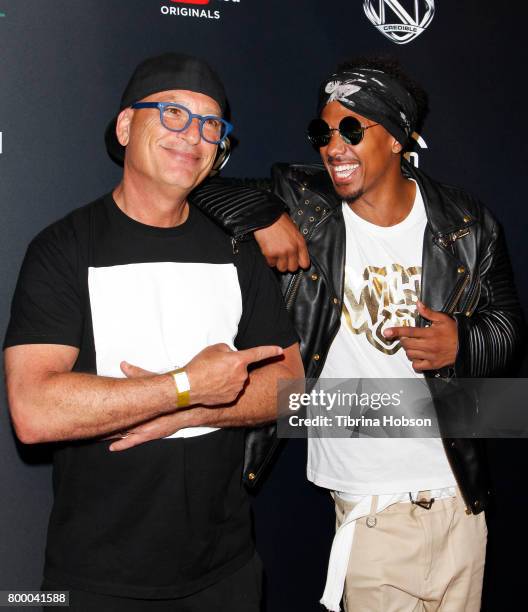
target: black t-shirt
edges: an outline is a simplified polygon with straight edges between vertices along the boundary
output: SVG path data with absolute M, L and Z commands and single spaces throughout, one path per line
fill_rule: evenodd
M 13 300 L 11 318 L 4 346 L 40 343 L 70 345 L 81 349 L 74 370 L 108 376 L 122 376 L 118 365 L 122 360 L 159 373 L 183 365 L 204 347 L 221 341 L 239 349 L 272 343 L 287 347 L 297 341 L 286 312 L 278 286 L 253 241 L 240 244 L 235 254 L 229 237 L 193 206 L 185 223 L 175 228 L 156 228 L 136 222 L 123 213 L 109 195 L 75 211 L 39 234 L 28 247 Z M 203 428 L 182 430 L 172 437 L 143 444 L 130 450 L 110 453 L 107 442 L 85 441 L 56 445 L 53 476 L 55 499 L 50 519 L 46 552 L 45 575 L 48 580 L 86 590 L 133 597 L 158 598 L 177 597 L 196 592 L 238 569 L 253 555 L 249 505 L 242 481 L 245 430 L 234 428 L 219 429 Z

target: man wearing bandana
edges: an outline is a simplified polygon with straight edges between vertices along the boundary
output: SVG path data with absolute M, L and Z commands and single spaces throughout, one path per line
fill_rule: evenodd
M 429 381 L 436 378 L 500 376 L 507 371 L 519 346 L 523 324 L 501 228 L 489 212 L 465 191 L 436 182 L 412 166 L 403 157 L 412 133 L 420 127 L 427 106 L 425 93 L 392 62 L 362 59 L 343 64 L 323 82 L 319 94 L 319 116 L 309 124 L 308 137 L 321 154 L 323 165 L 283 164 L 274 167 L 272 191 L 281 197 L 300 233 L 290 231 L 293 225 L 287 215 L 254 233 L 269 262 L 283 272 L 283 292 L 300 338 L 307 378 L 414 378 Z M 480 606 L 487 533 L 484 513 L 490 490 L 478 439 L 309 439 L 307 475 L 312 482 L 331 491 L 336 505 L 337 529 L 330 558 L 326 587 L 321 601 L 328 610 L 339 611 L 341 599 L 347 612 L 384 612 L 430 610 L 477 612 Z M 220 217 L 235 235 L 243 234 L 252 222 L 251 216 L 224 209 Z M 309 261 L 301 237 L 307 242 Z

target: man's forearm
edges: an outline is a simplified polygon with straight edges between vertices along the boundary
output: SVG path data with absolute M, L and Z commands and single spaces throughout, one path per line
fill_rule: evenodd
M 247 234 L 256 230 L 273 224 L 287 208 L 281 200 L 269 192 L 270 182 L 262 179 L 251 180 L 229 179 L 214 179 L 205 182 L 196 188 L 190 196 L 191 203 L 214 220 L 226 231 L 235 237 Z
M 7 348 L 5 355 L 6 379 L 11 413 L 17 434 L 24 443 L 33 443 L 88 438 L 107 435 L 177 413 L 177 392 L 174 379 L 170 374 L 157 375 L 127 363 L 121 362 L 121 369 L 127 378 L 114 378 L 71 372 L 79 351 L 71 347 L 50 345 L 26 345 Z M 248 378 L 248 366 L 252 363 L 271 359 L 283 354 L 283 350 L 277 346 L 262 346 L 234 352 L 225 344 L 216 344 L 205 348 L 192 358 L 185 367 L 190 383 L 189 401 L 191 405 L 226 405 L 238 398 Z M 288 371 L 290 365 L 300 364 L 300 377 L 304 376 L 296 344 L 284 351 L 284 359 L 280 367 Z M 252 408 L 256 419 L 266 419 L 261 413 L 266 402 L 255 395 Z M 267 378 L 267 383 L 272 387 L 272 378 Z
M 79 373 L 67 372 L 63 373 L 49 373 L 32 386 L 34 392 L 28 391 L 32 381 L 23 381 L 27 386 L 24 391 L 15 385 L 10 388 L 9 392 L 14 424 L 20 439 L 27 443 L 45 442 L 87 438 L 105 435 L 130 427 L 138 423 L 175 410 L 175 391 L 173 379 L 167 374 L 134 379 L 119 379 Z

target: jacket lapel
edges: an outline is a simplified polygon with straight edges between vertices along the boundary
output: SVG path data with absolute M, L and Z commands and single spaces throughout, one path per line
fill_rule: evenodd
M 470 271 L 466 269 L 465 264 L 454 255 L 453 242 L 463 235 L 474 222 L 455 202 L 446 198 L 429 178 L 406 161 L 402 165 L 404 174 L 415 180 L 422 194 L 428 223 L 424 235 L 422 263 L 421 300 L 425 305 L 435 310 L 451 313 L 469 280 Z

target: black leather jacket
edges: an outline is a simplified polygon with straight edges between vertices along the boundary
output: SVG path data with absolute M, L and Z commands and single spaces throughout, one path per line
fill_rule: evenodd
M 404 161 L 403 173 L 417 181 L 423 196 L 428 223 L 424 234 L 421 300 L 431 308 L 453 315 L 458 323 L 459 349 L 454 367 L 425 373 L 426 377 L 497 377 L 505 374 L 519 348 L 524 332 L 524 323 L 513 281 L 511 268 L 500 227 L 490 213 L 477 200 L 458 188 L 437 183 Z M 295 165 L 277 164 L 273 170 L 273 191 L 290 209 L 290 214 L 309 244 L 311 268 L 281 277 L 285 299 L 301 341 L 301 349 L 307 378 L 317 378 L 321 373 L 328 351 L 340 325 L 344 282 L 345 232 L 340 200 L 335 193 L 327 173 L 321 165 Z M 270 199 L 265 213 L 260 205 L 257 219 L 251 206 L 229 206 L 230 193 L 234 185 L 228 181 L 205 184 L 197 201 L 199 206 L 214 217 L 238 240 L 255 229 L 271 224 L 281 213 L 280 203 Z M 484 509 L 490 492 L 481 441 L 474 439 L 443 439 L 446 453 L 468 508 L 475 514 Z M 254 431 L 248 438 L 247 466 L 255 482 L 274 448 L 271 427 Z M 416 324 L 425 325 L 420 317 Z

